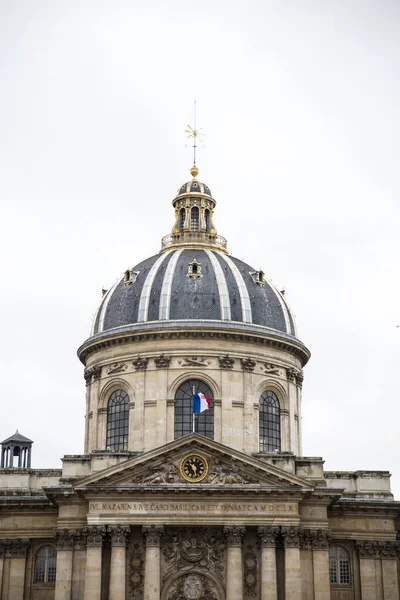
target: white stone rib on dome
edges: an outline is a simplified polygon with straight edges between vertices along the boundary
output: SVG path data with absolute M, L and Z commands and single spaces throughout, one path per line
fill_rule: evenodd
M 231 320 L 231 313 L 229 292 L 224 273 L 222 269 L 220 264 L 214 255 L 210 250 L 205 249 L 205 253 L 206 253 L 210 260 L 214 270 L 217 282 L 220 299 L 221 313 L 221 320 Z
M 146 278 L 142 291 L 140 299 L 138 315 L 138 322 L 143 322 L 147 321 L 148 311 L 151 289 L 156 275 L 160 266 L 165 259 L 173 251 L 171 250 L 160 255 L 156 261 L 151 268 Z
M 237 267 L 229 257 L 224 253 L 218 251 L 218 255 L 222 257 L 231 269 L 239 290 L 240 297 L 242 309 L 242 316 L 243 322 L 252 323 L 252 312 L 249 294 L 242 275 Z

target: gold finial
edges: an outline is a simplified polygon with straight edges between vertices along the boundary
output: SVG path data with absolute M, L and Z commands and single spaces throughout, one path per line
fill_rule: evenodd
M 196 178 L 199 172 L 199 170 L 196 165 L 195 163 L 194 163 L 190 171 L 191 175 L 192 175 L 193 179 L 197 179 Z

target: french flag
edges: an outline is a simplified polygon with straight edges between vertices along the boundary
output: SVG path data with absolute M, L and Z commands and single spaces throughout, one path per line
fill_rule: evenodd
M 200 413 L 210 408 L 211 406 L 211 400 L 201 393 L 198 393 L 193 395 L 193 414 Z

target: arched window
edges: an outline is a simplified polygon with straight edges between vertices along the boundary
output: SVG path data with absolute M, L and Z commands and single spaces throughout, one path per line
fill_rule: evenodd
M 332 546 L 329 550 L 329 564 L 330 584 L 345 584 L 349 585 L 351 583 L 350 572 L 350 562 L 349 553 L 343 548 L 339 546 Z
M 280 408 L 278 399 L 274 392 L 267 390 L 261 395 L 259 413 L 259 448 L 260 452 L 267 452 L 280 451 L 281 447 L 280 424 Z
M 180 231 L 183 231 L 185 220 L 186 213 L 185 208 L 181 208 L 180 213 Z
M 204 215 L 205 213 L 205 220 L 206 228 L 206 232 L 209 232 L 209 219 L 210 211 L 207 209 L 206 208 Z
M 56 547 L 48 545 L 50 546 L 44 546 L 39 549 L 36 555 L 34 573 L 34 583 L 56 583 Z
M 199 229 L 199 210 L 197 207 L 193 207 L 191 210 L 191 231 L 198 231 Z
M 107 449 L 122 451 L 128 450 L 129 411 L 129 398 L 127 393 L 123 390 L 116 390 L 111 395 L 108 402 L 107 413 L 107 438 L 106 445 Z
M 214 439 L 214 419 L 213 396 L 212 392 L 206 383 L 198 380 L 187 380 L 177 391 L 175 397 L 175 439 L 180 438 L 193 432 L 193 426 L 192 397 L 194 393 L 202 393 L 211 400 L 211 407 L 203 412 L 195 415 L 195 432 L 200 434 L 210 439 Z

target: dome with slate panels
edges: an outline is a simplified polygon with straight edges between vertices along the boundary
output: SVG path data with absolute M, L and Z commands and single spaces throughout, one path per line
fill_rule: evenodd
M 92 331 L 92 335 L 135 324 L 167 321 L 172 325 L 174 321 L 222 321 L 256 325 L 297 337 L 294 319 L 284 297 L 271 283 L 260 277 L 260 272 L 242 261 L 218 249 L 189 247 L 172 248 L 163 253 L 153 256 L 134 266 L 132 272 L 131 282 L 127 283 L 126 272 L 104 296 L 95 316 Z
M 213 219 L 216 204 L 209 187 L 197 180 L 198 168 L 194 164 L 190 172 L 194 178 L 180 187 L 173 201 L 175 220 L 171 233 L 162 238 L 162 247 L 160 253 L 144 260 L 121 275 L 109 290 L 104 290 L 104 295 L 94 317 L 91 335 L 85 346 L 92 340 L 132 332 L 177 328 L 233 330 L 280 339 L 304 348 L 298 338 L 293 316 L 283 294 L 276 289 L 265 277 L 263 272 L 228 254 L 226 239 L 217 234 Z

